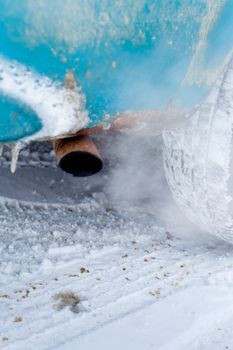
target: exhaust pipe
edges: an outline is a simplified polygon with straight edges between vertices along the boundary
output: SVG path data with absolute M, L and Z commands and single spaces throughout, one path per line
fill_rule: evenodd
M 103 168 L 103 163 L 100 155 L 95 145 L 89 136 L 85 134 L 81 133 L 73 137 L 61 139 L 54 140 L 53 144 L 57 160 L 59 165 L 62 170 L 73 175 L 77 177 L 84 177 L 93 175 L 99 172 Z

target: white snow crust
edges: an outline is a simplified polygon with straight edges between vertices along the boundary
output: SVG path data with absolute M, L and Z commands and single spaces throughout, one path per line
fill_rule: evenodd
M 74 90 L 68 90 L 56 82 L 52 82 L 48 77 L 42 76 L 32 70 L 17 62 L 8 60 L 1 56 L 0 57 L 0 93 L 16 100 L 20 103 L 30 107 L 38 116 L 41 119 L 43 127 L 37 134 L 26 138 L 27 141 L 32 138 L 46 138 L 61 135 L 68 133 L 77 131 L 87 126 L 89 120 L 87 111 L 84 108 L 84 98 L 80 89 Z

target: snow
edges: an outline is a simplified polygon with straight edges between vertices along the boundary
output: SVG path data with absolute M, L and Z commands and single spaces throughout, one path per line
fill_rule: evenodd
M 110 135 L 96 140 L 108 164 L 102 174 L 86 179 L 75 179 L 57 169 L 53 153 L 49 144 L 32 144 L 19 156 L 19 167 L 15 175 L 10 174 L 8 168 L 10 156 L 9 151 L 5 149 L 1 160 L 0 187 L 1 204 L 0 209 L 0 333 L 1 348 L 12 350 L 31 349 L 48 350 L 99 349 L 171 349 L 210 349 L 233 348 L 232 337 L 233 259 L 232 246 L 209 235 L 192 226 L 185 220 L 173 201 L 162 172 L 161 137 L 134 138 Z M 138 175 L 132 178 L 132 172 Z M 150 184 L 149 189 L 144 184 Z M 124 150 L 131 149 L 130 153 Z
M 87 126 L 89 120 L 87 111 L 84 108 L 84 98 L 79 88 L 73 91 L 66 89 L 55 82 L 55 83 L 47 77 L 39 75 L 38 73 L 15 61 L 11 61 L 1 56 L 0 59 L 0 90 L 2 94 L 12 98 L 29 107 L 38 115 L 42 122 L 43 128 L 32 138 L 47 138 L 77 131 Z M 32 137 L 28 137 L 24 140 L 30 140 Z
M 214 289 L 208 286 L 190 287 L 183 291 L 173 294 L 149 307 L 145 308 L 112 323 L 93 332 L 87 336 L 82 337 L 79 341 L 72 342 L 65 346 L 59 347 L 58 350 L 71 350 L 79 348 L 83 350 L 87 350 L 93 348 L 97 350 L 117 349 L 133 349 L 137 350 L 146 349 L 171 350 L 178 349 L 213 349 L 228 348 L 232 348 L 231 343 L 224 337 L 228 331 L 233 329 L 229 325 L 232 321 L 232 315 L 233 307 L 228 305 L 233 302 L 232 292 L 232 288 L 218 287 Z

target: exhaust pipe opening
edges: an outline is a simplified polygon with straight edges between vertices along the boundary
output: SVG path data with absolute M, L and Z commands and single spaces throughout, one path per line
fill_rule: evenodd
M 102 170 L 103 164 L 102 160 L 98 151 L 95 145 L 89 136 L 85 135 L 80 135 L 75 137 L 64 139 L 59 139 L 54 142 L 54 148 L 59 165 L 62 170 L 73 175 L 77 177 L 84 177 L 93 175 Z
M 88 152 L 76 151 L 77 152 L 72 152 L 63 157 L 60 161 L 59 165 L 62 170 L 75 176 L 80 177 L 84 177 L 93 175 L 97 173 L 102 169 L 103 165 L 101 160 L 93 154 L 92 154 Z

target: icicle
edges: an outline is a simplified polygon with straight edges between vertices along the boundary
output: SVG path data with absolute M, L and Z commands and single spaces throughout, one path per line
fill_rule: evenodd
M 4 145 L 2 144 L 0 144 L 0 158 L 2 156 L 4 148 Z
M 16 143 L 11 146 L 11 154 L 12 158 L 11 161 L 11 172 L 14 173 L 15 173 L 17 167 L 17 163 L 19 155 L 20 152 L 23 147 L 22 143 Z

